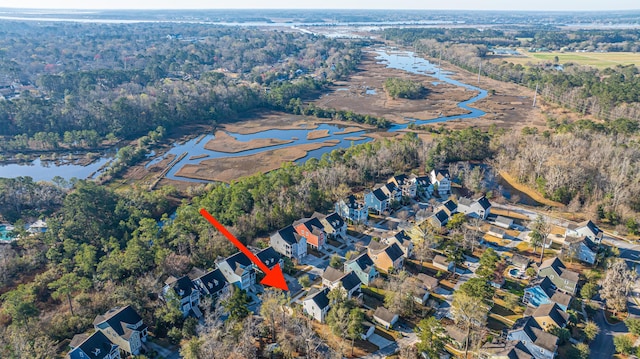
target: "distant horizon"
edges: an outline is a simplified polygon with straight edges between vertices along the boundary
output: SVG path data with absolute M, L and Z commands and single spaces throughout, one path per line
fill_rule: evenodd
M 213 1 L 213 7 L 211 1 L 197 0 L 183 0 L 179 2 L 172 0 L 95 0 L 89 2 L 83 0 L 6 0 L 7 4 L 2 4 L 0 8 L 20 10 L 36 10 L 51 11 L 74 10 L 78 11 L 175 10 L 362 10 L 376 10 L 443 11 L 530 11 L 553 12 L 602 12 L 635 11 L 640 10 L 640 5 L 637 0 L 613 0 L 606 2 L 595 0 L 541 0 L 534 2 L 515 2 L 511 0 L 487 0 L 480 2 L 472 0 L 452 0 L 445 2 L 434 2 L 427 0 L 396 0 L 392 2 L 385 0 L 326 0 L 319 2 L 302 2 L 294 0 L 272 0 L 265 5 L 265 1 L 257 0 L 238 0 L 231 2 Z M 391 2 L 394 8 L 389 8 Z

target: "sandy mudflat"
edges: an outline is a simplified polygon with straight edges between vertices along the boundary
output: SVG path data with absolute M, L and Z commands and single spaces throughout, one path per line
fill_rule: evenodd
M 313 130 L 315 131 L 310 131 L 307 135 L 307 139 L 310 140 L 311 140 L 328 137 L 329 135 L 329 130 Z
M 230 153 L 236 153 L 248 150 L 273 146 L 293 142 L 290 140 L 285 140 L 269 138 L 267 139 L 256 139 L 245 142 L 237 141 L 235 138 L 223 131 L 217 131 L 215 134 L 215 138 L 206 143 L 203 147 L 206 149 L 219 152 Z
M 205 160 L 196 165 L 188 164 L 184 166 L 177 172 L 176 176 L 213 181 L 217 181 L 229 183 L 233 180 L 248 176 L 260 172 L 265 173 L 278 168 L 285 162 L 291 162 L 304 157 L 310 151 L 324 147 L 333 146 L 340 142 L 336 140 L 330 140 L 319 143 L 306 144 L 284 148 L 264 151 L 264 152 L 252 155 L 227 158 L 222 158 Z

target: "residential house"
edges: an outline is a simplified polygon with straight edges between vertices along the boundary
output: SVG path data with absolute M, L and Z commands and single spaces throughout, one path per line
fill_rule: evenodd
M 445 271 L 451 271 L 454 269 L 454 265 L 455 263 L 450 261 L 444 256 L 438 254 L 436 255 L 435 255 L 432 261 L 433 266 L 434 266 L 439 269 Z
M 555 327 L 564 328 L 568 324 L 569 316 L 566 312 L 555 303 L 551 303 L 543 304 L 536 308 L 535 309 L 529 308 L 525 312 L 525 316 L 528 314 L 536 320 L 536 321 L 544 330 L 548 331 L 555 326 Z
M 299 234 L 296 231 L 293 226 L 290 225 L 279 230 L 270 236 L 270 245 L 278 252 L 285 256 L 298 261 L 299 262 L 307 255 L 307 241 L 305 237 Z
M 284 262 L 281 255 L 272 247 L 267 247 L 256 253 L 257 258 L 262 262 L 270 269 L 278 265 L 282 268 L 284 266 Z
M 468 216 L 482 219 L 486 220 L 490 213 L 491 205 L 489 201 L 484 195 L 476 199 L 472 199 L 465 197 L 460 197 L 458 200 L 458 212 L 463 213 Z
M 342 288 L 348 299 L 358 295 L 360 291 L 361 282 L 357 275 L 353 272 L 345 273 L 330 266 L 325 269 L 322 275 L 322 285 L 328 289 Z
M 101 331 L 97 331 L 90 336 L 83 334 L 75 335 L 70 344 L 71 350 L 68 354 L 69 359 L 119 359 L 121 358 L 118 346 L 110 341 Z
M 385 195 L 389 198 L 389 208 L 395 202 L 400 202 L 402 199 L 402 190 L 392 182 L 388 182 L 380 187 L 380 188 Z
M 400 189 L 402 196 L 411 198 L 415 198 L 417 194 L 417 183 L 415 178 L 410 178 L 403 174 L 397 175 L 390 178 L 387 182 L 389 183 L 393 183 L 396 187 Z
M 411 277 L 406 280 L 411 281 L 414 291 L 412 295 L 415 302 L 424 305 L 429 297 L 430 293 L 426 286 L 419 278 L 415 277 Z
M 415 180 L 417 187 L 417 195 L 426 200 L 432 196 L 434 189 L 434 187 L 431 181 L 429 175 L 425 176 L 415 176 Z
M 480 359 L 533 359 L 534 357 L 522 341 L 514 340 L 511 341 L 496 340 L 485 343 L 480 350 Z
M 335 212 L 343 218 L 347 219 L 353 222 L 361 223 L 365 223 L 367 221 L 368 213 L 368 208 L 364 202 L 358 201 L 354 195 L 349 195 L 346 199 L 342 199 L 338 201 L 335 205 Z
M 522 272 L 524 272 L 529 265 L 531 260 L 527 257 L 516 253 L 517 254 L 513 254 L 513 255 L 510 259 L 511 264 L 521 271 Z
M 490 226 L 489 231 L 488 230 L 487 234 L 494 237 L 501 238 L 501 239 L 505 238 L 506 234 L 505 230 L 497 227 L 495 226 Z
M 513 226 L 514 220 L 510 218 L 502 216 L 497 216 L 494 222 L 495 225 L 506 229 L 510 229 Z
M 556 257 L 545 260 L 539 267 L 538 276 L 543 277 L 548 277 L 557 288 L 572 295 L 575 295 L 579 277 L 578 273 L 567 270 L 565 265 Z
M 451 344 L 458 349 L 464 349 L 467 338 L 466 332 L 457 326 L 452 324 L 448 325 L 444 325 L 444 328 L 447 335 L 451 340 Z
M 453 214 L 454 214 L 458 212 L 458 205 L 452 200 L 448 200 L 444 202 L 438 207 L 438 210 L 444 210 L 450 218 Z
M 247 290 L 256 283 L 256 266 L 241 252 L 239 252 L 225 259 L 216 260 L 216 265 L 221 271 L 227 282 L 234 285 L 243 290 Z
M 450 218 L 446 211 L 442 210 L 439 210 L 427 219 L 431 225 L 435 228 L 441 228 L 445 226 L 448 222 Z
M 98 315 L 93 322 L 94 328 L 102 333 L 114 344 L 129 355 L 138 355 L 142 347 L 142 343 L 146 341 L 148 332 L 148 327 L 144 324 L 142 319 L 138 313 L 130 306 L 112 309 L 103 315 Z
M 335 212 L 334 212 L 325 216 L 319 214 L 320 221 L 324 226 L 325 233 L 332 239 L 337 239 L 346 240 L 346 236 L 347 226 L 346 222 Z M 316 214 L 313 215 L 316 216 Z
M 580 237 L 566 236 L 563 247 L 563 253 L 572 258 L 576 258 L 582 261 L 590 264 L 594 264 L 596 260 L 599 249 L 598 244 L 594 243 L 590 238 L 586 236 Z
M 168 303 L 169 301 L 174 299 L 178 301 L 180 309 L 185 317 L 189 315 L 191 311 L 196 317 L 200 318 L 202 314 L 199 309 L 198 306 L 200 302 L 200 291 L 196 285 L 191 280 L 188 276 L 183 276 L 179 278 L 170 277 L 165 281 L 165 285 L 162 290 L 161 298 Z
M 400 247 L 395 243 L 388 245 L 382 245 L 372 240 L 368 248 L 368 253 L 378 271 L 387 272 L 391 269 L 396 270 L 400 269 L 403 265 L 404 261 L 404 253 Z
M 221 270 L 217 268 L 206 273 L 200 276 L 193 280 L 194 284 L 196 284 L 202 294 L 213 298 L 217 298 L 225 294 L 229 291 L 229 284 L 223 274 Z
M 384 328 L 389 329 L 396 323 L 398 319 L 398 315 L 381 306 L 380 306 L 374 311 L 373 319 L 383 326 Z
M 46 232 L 47 228 L 47 224 L 44 220 L 38 219 L 37 221 L 32 224 L 28 226 L 27 231 L 28 233 L 35 234 L 42 233 Z
M 557 352 L 557 346 L 558 338 L 550 333 L 545 332 L 539 324 L 531 317 L 525 317 L 516 321 L 512 329 L 508 331 L 507 338 L 509 340 L 519 340 L 523 342 L 526 347 L 536 359 L 553 359 Z
M 312 317 L 317 321 L 321 323 L 324 323 L 327 314 L 329 310 L 329 300 L 327 296 L 330 290 L 326 288 L 319 290 L 312 288 L 306 297 L 303 301 L 303 311 Z
M 450 176 L 448 170 L 442 169 L 435 170 L 435 169 L 430 172 L 430 177 L 431 183 L 437 186 L 438 193 L 440 197 L 445 197 L 451 193 L 451 181 Z
M 293 226 L 298 234 L 306 239 L 307 244 L 313 248 L 317 249 L 322 248 L 325 246 L 326 235 L 324 229 L 324 227 L 318 218 L 309 218 L 307 219 L 302 219 L 294 222 Z
M 569 306 L 572 296 L 557 290 L 555 286 L 548 277 L 543 277 L 531 283 L 528 287 L 524 289 L 523 303 L 527 304 L 534 307 L 537 307 L 544 304 L 555 303 L 563 310 L 566 311 Z
M 374 210 L 376 213 L 381 214 L 389 209 L 389 199 L 387 195 L 379 188 L 367 193 L 364 195 L 365 205 L 369 210 Z
M 437 278 L 427 275 L 423 273 L 419 273 L 416 277 L 418 279 L 422 282 L 426 289 L 432 292 L 435 292 L 439 286 L 439 281 Z
M 394 243 L 398 245 L 403 252 L 405 257 L 407 258 L 411 257 L 414 245 L 410 237 L 406 234 L 405 230 L 401 230 L 393 236 L 383 240 L 384 243 L 390 245 Z
M 585 236 L 589 238 L 593 242 L 597 244 L 601 243 L 603 236 L 603 231 L 596 226 L 591 220 L 589 220 L 576 224 L 569 224 L 565 232 L 565 236 L 581 237 Z
M 344 271 L 348 273 L 353 271 L 358 277 L 363 284 L 369 286 L 374 279 L 378 277 L 378 273 L 375 267 L 374 263 L 370 256 L 365 252 L 357 257 L 347 261 L 344 264 Z

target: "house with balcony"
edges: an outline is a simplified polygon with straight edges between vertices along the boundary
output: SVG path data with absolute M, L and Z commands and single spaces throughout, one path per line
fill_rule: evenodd
M 325 232 L 329 238 L 335 239 L 346 240 L 346 236 L 347 226 L 346 222 L 335 212 L 334 212 L 327 215 L 326 216 L 318 213 L 314 213 L 314 217 L 319 218 L 324 227 Z
M 347 198 L 339 200 L 335 205 L 335 212 L 339 215 L 344 219 L 348 220 L 355 223 L 366 223 L 368 216 L 368 208 L 363 201 L 358 201 L 354 195 L 347 196 Z
M 184 317 L 188 316 L 191 313 L 199 318 L 203 315 L 197 306 L 200 304 L 200 298 L 201 294 L 198 288 L 187 275 L 179 278 L 170 277 L 166 280 L 160 298 L 168 303 L 172 300 L 177 300 L 179 304 L 179 308 L 182 312 Z
M 391 177 L 388 179 L 387 183 L 393 183 L 401 191 L 401 195 L 410 198 L 415 198 L 417 194 L 417 182 L 414 177 L 412 178 L 402 174 Z
M 557 289 L 548 277 L 543 277 L 531 283 L 528 287 L 524 289 L 523 303 L 533 307 L 538 307 L 545 304 L 555 303 L 564 311 L 566 311 L 570 304 L 572 296 L 562 292 Z
M 129 355 L 139 355 L 142 348 L 142 343 L 146 341 L 148 333 L 148 327 L 144 324 L 142 319 L 138 313 L 129 305 L 124 307 L 112 309 L 103 315 L 98 315 L 93 322 L 94 328 L 98 331 L 102 332 L 112 343 L 116 345 L 122 350 Z
M 229 284 L 223 274 L 221 270 L 217 268 L 206 273 L 200 276 L 193 280 L 193 281 L 198 287 L 202 295 L 211 297 L 215 299 L 229 292 Z
M 594 242 L 587 236 L 581 237 L 566 236 L 564 242 L 562 252 L 570 258 L 574 258 L 579 260 L 593 265 L 596 261 L 599 250 L 599 245 Z
M 306 238 L 298 233 L 293 226 L 290 225 L 279 230 L 270 236 L 270 246 L 279 253 L 287 257 L 300 262 L 307 254 L 307 242 Z
M 430 172 L 430 179 L 432 184 L 434 184 L 434 188 L 437 184 L 437 190 L 440 197 L 447 197 L 451 192 L 451 181 L 449 171 L 445 169 L 435 169 Z

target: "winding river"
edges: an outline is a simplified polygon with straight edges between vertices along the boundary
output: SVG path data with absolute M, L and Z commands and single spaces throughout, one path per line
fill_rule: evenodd
M 204 182 L 196 180 L 175 176 L 179 169 L 187 164 L 196 164 L 205 159 L 236 157 L 250 155 L 265 151 L 312 143 L 320 143 L 329 140 L 335 140 L 340 141 L 334 146 L 324 147 L 308 152 L 306 156 L 296 161 L 300 163 L 310 158 L 320 158 L 323 154 L 338 148 L 344 148 L 352 145 L 372 141 L 370 137 L 364 137 L 360 140 L 352 141 L 351 138 L 362 136 L 366 131 L 342 133 L 343 127 L 327 123 L 313 128 L 287 129 L 272 129 L 251 134 L 227 133 L 242 143 L 256 139 L 265 139 L 272 138 L 292 141 L 289 143 L 232 153 L 217 152 L 205 149 L 204 145 L 215 136 L 212 134 L 175 145 L 163 155 L 152 160 L 147 166 L 159 162 L 168 155 L 179 156 L 184 153 L 188 153 L 166 174 L 166 178 L 184 181 Z M 488 95 L 486 90 L 456 80 L 449 77 L 452 73 L 440 70 L 435 64 L 416 56 L 413 52 L 382 49 L 374 50 L 377 60 L 389 68 L 398 69 L 412 73 L 432 77 L 437 82 L 447 83 L 478 92 L 477 95 L 468 100 L 460 102 L 457 106 L 469 112 L 464 114 L 451 116 L 443 116 L 427 120 L 411 119 L 405 124 L 394 124 L 387 130 L 391 132 L 406 129 L 409 123 L 420 125 L 450 121 L 460 119 L 474 119 L 482 116 L 486 113 L 470 106 Z M 12 164 L 0 166 L 0 177 L 7 177 L 30 176 L 35 180 L 52 180 L 56 175 L 66 179 L 77 178 L 87 178 L 101 166 L 108 161 L 110 157 L 104 157 L 87 166 L 69 164 L 57 165 L 50 162 L 34 161 L 28 164 Z M 327 130 L 330 136 L 311 140 L 307 139 L 308 133 L 316 130 Z M 189 159 L 194 157 L 199 159 Z

